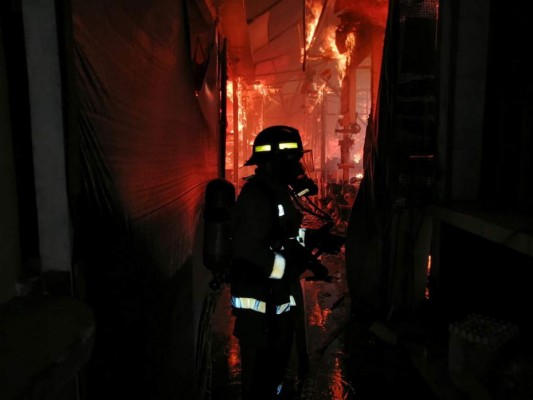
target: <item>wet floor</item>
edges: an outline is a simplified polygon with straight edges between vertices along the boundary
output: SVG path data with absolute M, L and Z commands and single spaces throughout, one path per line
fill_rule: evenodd
M 298 358 L 295 346 L 287 374 L 286 399 L 324 400 L 409 398 L 410 399 L 436 399 L 426 382 L 413 365 L 409 356 L 400 348 L 380 339 L 372 333 L 366 321 L 358 321 L 357 316 L 351 315 L 350 299 L 346 280 L 344 254 L 324 255 L 322 261 L 328 268 L 333 279 L 329 282 L 306 280 L 304 275 L 301 280 L 305 303 L 305 334 L 310 361 L 308 372 L 302 382 L 297 381 Z M 232 335 L 233 319 L 229 305 L 229 288 L 223 286 L 218 293 L 218 299 L 212 323 L 212 332 L 210 370 L 205 399 L 223 400 L 240 398 L 240 363 L 238 342 Z

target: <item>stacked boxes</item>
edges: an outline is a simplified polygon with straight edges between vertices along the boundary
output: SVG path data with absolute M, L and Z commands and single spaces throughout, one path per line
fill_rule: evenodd
M 488 377 L 494 365 L 497 355 L 505 344 L 519 335 L 519 328 L 516 324 L 474 313 L 463 320 L 449 324 L 448 368 L 453 382 L 459 386 L 466 381 L 476 380 L 482 382 Z
M 513 338 L 517 337 L 519 333 L 519 325 L 474 313 L 463 320 L 459 322 L 449 324 L 449 331 L 451 335 L 456 335 L 472 343 L 496 349 Z

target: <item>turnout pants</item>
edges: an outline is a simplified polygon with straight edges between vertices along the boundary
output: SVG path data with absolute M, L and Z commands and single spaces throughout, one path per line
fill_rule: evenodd
M 291 355 L 294 333 L 296 312 L 293 307 L 291 310 L 280 315 L 252 315 L 248 314 L 236 316 L 234 334 L 239 339 L 241 363 L 241 372 L 242 400 L 266 400 L 275 399 L 283 382 Z

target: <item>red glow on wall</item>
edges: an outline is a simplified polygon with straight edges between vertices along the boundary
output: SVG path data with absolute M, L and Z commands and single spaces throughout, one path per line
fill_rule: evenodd
M 240 348 L 239 347 L 238 340 L 234 335 L 229 335 L 228 350 L 228 356 L 227 358 L 229 374 L 231 379 L 235 379 L 240 376 L 241 370 Z
M 315 296 L 315 301 L 312 308 L 309 312 L 308 320 L 310 326 L 316 326 L 320 328 L 325 330 L 328 317 L 331 313 L 331 310 L 328 308 L 322 308 L 319 303 L 317 298 Z

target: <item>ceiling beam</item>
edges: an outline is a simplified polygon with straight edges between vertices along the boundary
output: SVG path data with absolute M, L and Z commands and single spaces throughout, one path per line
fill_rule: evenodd
M 243 0 L 221 0 L 219 3 L 220 27 L 223 34 L 227 41 L 227 47 L 229 66 L 228 72 L 230 78 L 241 77 L 247 80 L 255 80 L 255 69 L 252 54 L 249 36 L 246 12 Z

